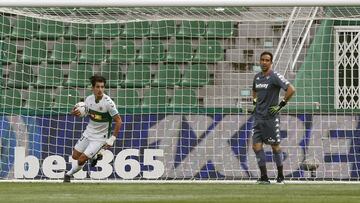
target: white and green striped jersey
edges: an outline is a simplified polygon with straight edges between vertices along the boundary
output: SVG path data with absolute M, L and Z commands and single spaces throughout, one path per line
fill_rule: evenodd
M 85 98 L 85 102 L 88 109 L 88 115 L 90 120 L 83 134 L 86 138 L 87 137 L 92 140 L 98 140 L 102 141 L 107 139 L 110 135 L 112 123 L 112 118 L 119 113 L 115 104 L 110 97 L 104 94 L 101 100 L 97 102 L 95 100 L 95 95 L 93 94 Z

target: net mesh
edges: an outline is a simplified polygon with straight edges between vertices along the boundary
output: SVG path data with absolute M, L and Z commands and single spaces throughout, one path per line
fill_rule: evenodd
M 104 157 L 95 168 L 87 164 L 75 177 L 81 179 L 146 179 L 252 180 L 258 178 L 259 172 L 252 148 L 251 137 L 253 118 L 249 112 L 252 108 L 251 92 L 254 75 L 261 70 L 258 61 L 263 50 L 274 53 L 274 68 L 292 82 L 297 90 L 296 94 L 281 114 L 281 132 L 284 169 L 287 180 L 360 180 L 359 99 L 359 64 L 358 57 L 360 29 L 358 20 L 360 7 L 329 7 L 325 8 L 295 7 L 148 7 L 144 8 L 0 8 L 0 45 L 2 66 L 1 70 L 0 161 L 0 179 L 59 179 L 70 166 L 72 150 L 90 118 L 76 118 L 68 113 L 75 104 L 92 93 L 88 78 L 96 73 L 107 77 L 106 94 L 112 98 L 117 106 L 123 121 L 121 131 L 114 147 L 104 153 Z M 272 159 L 271 147 L 266 146 L 266 153 L 269 176 L 276 177 L 276 167 Z

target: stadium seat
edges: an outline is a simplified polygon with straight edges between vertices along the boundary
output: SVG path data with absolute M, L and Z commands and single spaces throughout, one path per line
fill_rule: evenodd
M 91 85 L 89 79 L 92 75 L 93 77 L 93 68 L 91 65 L 87 64 L 81 64 L 73 63 L 72 65 L 71 63 L 70 70 L 68 75 L 68 79 L 64 82 L 64 86 L 77 87 L 90 87 Z
M 61 66 L 57 65 L 52 65 L 44 66 L 46 65 L 42 65 L 39 67 L 39 71 L 38 73 L 36 82 L 33 85 L 37 87 L 57 87 L 62 85 L 63 81 L 63 77 L 61 69 Z
M 60 64 L 66 63 L 70 63 L 77 60 L 77 50 L 76 45 L 70 42 L 66 42 L 62 43 L 63 42 L 58 42 L 54 44 L 54 47 L 50 57 L 47 59 L 48 63 L 62 63 Z
M 131 64 L 130 66 L 129 64 L 126 74 L 126 80 L 125 78 L 123 85 L 122 83 L 122 87 L 133 88 L 139 88 L 144 87 L 150 84 L 151 80 L 151 74 L 150 70 L 149 65 L 145 64 Z
M 89 40 L 84 44 L 86 44 L 85 47 L 82 48 L 81 53 L 79 60 L 79 62 L 86 63 L 101 63 L 104 59 L 106 53 L 106 49 L 103 41 L 101 40 Z
M 120 36 L 121 32 L 122 34 L 122 29 L 120 25 L 118 24 L 96 24 L 94 28 L 94 30 L 91 36 L 93 38 L 103 38 L 101 39 L 108 38 L 114 38 Z
M 130 38 L 140 38 L 148 36 L 150 31 L 150 25 L 148 21 L 141 21 L 137 22 L 130 22 L 126 23 L 123 32 L 121 33 L 121 37 Z
M 65 32 L 65 26 L 63 22 L 59 21 L 54 21 L 50 20 L 42 19 L 39 24 L 40 24 L 39 32 L 36 34 L 37 38 L 45 40 L 55 40 L 59 38 L 60 37 L 64 36 Z
M 44 41 L 36 40 L 32 40 L 27 42 L 26 43 L 23 52 L 22 56 L 17 60 L 20 62 L 30 64 L 38 64 L 45 60 L 47 55 L 46 44 Z
M 234 26 L 233 22 L 229 21 L 209 21 L 207 25 L 206 37 L 209 38 L 228 38 L 233 36 L 234 34 Z
M 164 48 L 164 47 L 163 43 L 159 40 L 146 40 L 142 46 L 139 54 L 136 59 L 136 61 L 141 62 L 156 63 L 165 59 Z
M 138 94 L 136 90 L 134 89 L 118 89 L 116 93 L 116 95 L 113 99 L 117 107 L 138 107 L 140 104 L 140 102 Z
M 134 41 L 130 40 L 121 40 L 114 42 L 111 46 L 110 57 L 109 55 L 108 62 L 111 63 L 127 63 L 135 61 L 136 52 L 135 49 Z
M 74 89 L 62 89 L 59 94 L 56 95 L 54 99 L 55 101 L 53 105 L 54 107 L 59 108 L 66 108 L 67 113 L 68 112 L 72 111 L 71 110 L 77 102 L 80 102 L 80 95 L 78 91 Z
M 208 84 L 209 82 L 209 76 L 206 64 L 192 64 L 187 67 L 186 67 L 183 78 L 182 79 L 180 85 L 186 87 L 201 87 Z
M 219 42 L 215 40 L 204 40 L 202 41 L 201 41 L 199 46 L 193 59 L 193 61 L 198 62 L 215 62 L 224 60 L 224 51 Z
M 166 61 L 171 62 L 186 62 L 191 61 L 193 56 L 192 53 L 192 47 L 190 42 L 188 41 L 177 40 L 175 44 L 173 44 L 169 45 L 169 46 L 166 57 Z
M 170 107 L 174 107 L 191 106 L 195 106 L 198 104 L 197 99 L 197 98 L 194 91 L 190 89 L 176 89 L 172 98 L 169 105 Z
M 1 15 L 0 18 L 0 39 L 3 39 L 9 36 L 10 36 L 11 32 L 11 26 L 9 18 L 3 15 Z
M 52 98 L 50 93 L 45 89 L 31 89 L 29 93 L 29 97 L 27 101 L 25 106 L 28 108 L 35 109 L 50 108 L 52 105 Z
M 205 22 L 203 21 L 194 21 L 182 20 L 180 26 L 177 31 L 176 34 L 177 37 L 196 38 L 200 37 L 205 35 L 206 27 Z
M 31 39 L 36 36 L 36 34 L 39 30 L 39 24 L 38 24 L 36 19 L 35 18 L 27 17 L 22 17 L 18 16 L 16 20 L 15 24 L 12 30 L 11 37 L 13 39 Z
M 117 64 L 103 64 L 101 70 L 101 75 L 106 78 L 106 87 L 116 88 L 121 86 L 120 85 L 123 83 L 123 75 L 120 66 Z
M 16 62 L 17 58 L 17 48 L 15 42 L 8 40 L 3 40 L 5 41 L 1 41 L 1 58 L 2 64 L 11 63 Z
M 14 108 L 12 107 L 18 108 L 16 107 L 20 108 L 22 105 L 22 101 L 20 92 L 16 89 L 12 88 L 7 88 L 9 89 L 1 89 L 0 96 L 0 108 Z
M 67 39 L 85 39 L 90 35 L 92 34 L 93 30 L 93 25 L 89 24 L 83 24 L 71 23 L 68 28 L 68 31 L 65 33 L 64 38 Z
M 169 87 L 174 86 L 179 84 L 180 80 L 180 73 L 178 65 L 174 64 L 161 64 L 157 74 L 154 80 L 151 84 L 151 86 L 162 87 Z
M 170 37 L 174 35 L 176 30 L 176 22 L 173 20 L 163 20 L 161 21 L 152 21 L 150 27 L 150 36 L 153 37 L 160 37 L 158 38 L 166 37 Z
M 32 81 L 33 81 L 33 72 L 32 68 L 28 65 L 19 63 L 16 63 L 14 68 L 13 69 L 9 69 L 9 76 L 7 80 L 6 85 L 7 87 L 18 88 L 22 88 L 27 89 Z
M 165 107 L 168 103 L 167 95 L 166 93 L 166 89 L 152 88 L 153 89 L 144 90 L 143 97 L 143 101 L 142 106 L 145 107 Z

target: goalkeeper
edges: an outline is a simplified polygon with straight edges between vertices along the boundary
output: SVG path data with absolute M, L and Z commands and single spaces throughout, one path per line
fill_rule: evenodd
M 88 113 L 90 120 L 83 134 L 74 147 L 72 157 L 75 160 L 72 164 L 71 170 L 65 173 L 63 181 L 66 182 L 70 182 L 72 175 L 82 169 L 87 160 L 91 159 L 96 160 L 95 156 L 102 148 L 106 149 L 113 146 L 120 129 L 122 121 L 115 104 L 110 97 L 103 93 L 106 85 L 106 80 L 104 77 L 95 75 L 90 78 L 93 93 L 84 100 L 88 109 Z M 112 136 L 110 136 L 112 121 L 113 120 L 115 121 L 115 125 Z M 71 113 L 76 116 L 80 116 L 80 112 L 73 109 Z
M 253 142 L 253 149 L 256 155 L 257 162 L 261 173 L 261 177 L 258 181 L 259 184 L 269 184 L 270 182 L 267 175 L 266 162 L 266 158 L 263 147 L 263 144 L 271 145 L 273 153 L 273 159 L 275 162 L 277 167 L 278 173 L 276 180 L 277 183 L 283 183 L 284 180 L 282 159 L 282 154 L 280 145 L 279 112 L 284 107 L 295 92 L 295 88 L 280 74 L 272 70 L 272 63 L 273 55 L 269 52 L 263 52 L 260 57 L 260 62 L 262 71 L 256 74 L 253 81 L 253 90 L 252 92 L 254 108 L 254 120 L 252 140 Z M 286 91 L 283 99 L 279 103 L 279 94 L 281 88 Z

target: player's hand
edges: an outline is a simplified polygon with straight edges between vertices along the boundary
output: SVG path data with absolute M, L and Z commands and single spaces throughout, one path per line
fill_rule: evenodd
M 271 106 L 269 109 L 269 113 L 273 116 L 277 115 L 281 109 L 285 106 L 287 102 L 284 100 L 283 100 L 276 106 Z
M 254 106 L 251 112 L 249 113 L 254 114 L 256 109 L 257 99 L 255 99 L 257 98 L 253 99 L 253 106 Z
M 78 116 L 82 115 L 81 114 L 80 111 L 75 108 L 77 107 L 74 107 L 71 111 L 70 113 L 73 115 Z
M 278 106 L 274 106 L 270 107 L 269 112 L 272 116 L 274 116 L 278 114 L 281 109 L 281 107 L 277 105 Z
M 116 139 L 116 137 L 114 136 L 112 136 L 106 140 L 106 145 L 105 143 L 104 149 L 107 149 L 113 146 L 114 142 Z

